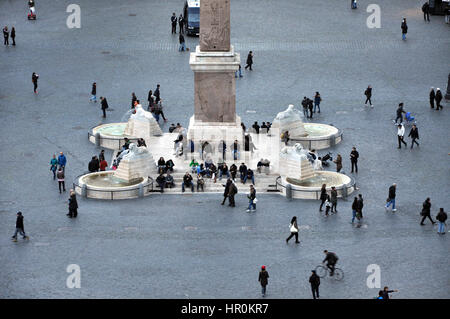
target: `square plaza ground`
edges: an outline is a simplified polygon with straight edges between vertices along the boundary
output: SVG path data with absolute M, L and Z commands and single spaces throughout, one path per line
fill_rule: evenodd
M 276 194 L 260 195 L 256 214 L 246 214 L 247 199 L 243 193 L 238 195 L 236 209 L 220 206 L 221 195 L 150 196 L 144 199 L 116 202 L 95 201 L 79 198 L 79 217 L 75 220 L 67 219 L 67 194 L 60 195 L 49 171 L 48 163 L 52 154 L 64 150 L 68 159 L 66 179 L 69 188 L 74 177 L 86 171 L 91 156 L 100 152 L 87 139 L 87 130 L 100 123 L 118 122 L 129 107 L 132 90 L 145 102 L 148 90 L 160 83 L 168 123 L 162 127 L 165 132 L 172 121 L 186 125 L 193 112 L 193 73 L 190 69 L 188 53 L 178 53 L 178 37 L 170 34 L 170 14 L 181 12 L 183 1 L 84 1 L 77 1 L 81 8 L 81 29 L 68 29 L 66 8 L 72 1 L 39 0 L 37 4 L 38 21 L 26 21 L 26 4 L 19 1 L 0 1 L 0 20 L 2 25 L 15 26 L 17 47 L 0 47 L 0 132 L 2 137 L 0 199 L 0 298 L 259 298 L 258 270 L 263 263 L 270 273 L 268 298 L 311 298 L 308 280 L 311 271 L 323 258 L 322 249 L 328 249 L 338 254 L 345 277 L 342 282 L 322 280 L 321 293 L 322 298 L 372 298 L 379 290 L 366 287 L 366 267 L 371 263 L 380 265 L 382 284 L 400 290 L 396 298 L 449 298 L 449 234 L 440 237 L 431 225 L 419 226 L 419 212 L 426 197 L 431 197 L 433 219 L 439 207 L 449 208 L 449 103 L 443 103 L 444 111 L 429 110 L 428 99 L 429 86 L 440 87 L 444 94 L 450 69 L 450 30 L 441 17 L 432 16 L 429 24 L 423 22 L 420 1 L 377 1 L 381 9 L 381 29 L 366 28 L 368 2 L 359 1 L 359 10 L 350 10 L 350 1 L 251 1 L 237 0 L 231 2 L 231 41 L 244 62 L 249 49 L 255 52 L 253 71 L 244 71 L 244 77 L 236 81 L 237 112 L 248 127 L 255 121 L 270 121 L 292 102 L 298 107 L 303 96 L 311 96 L 318 90 L 322 96 L 321 112 L 312 121 L 335 125 L 344 131 L 344 141 L 329 151 L 343 155 L 345 172 L 349 172 L 349 154 L 354 144 L 360 152 L 359 173 L 354 176 L 365 201 L 363 226 L 355 229 L 351 224 L 351 199 L 338 201 L 338 215 L 325 219 L 318 214 L 318 201 L 289 201 Z M 397 150 L 396 127 L 391 124 L 399 101 L 417 117 L 420 136 L 420 148 Z M 18 209 L 25 214 L 25 229 L 31 237 L 30 242 L 14 244 L 10 241 Z M 89 103 L 91 84 L 94 80 L 98 85 L 98 96 L 107 96 L 111 110 L 103 121 L 99 104 Z M 383 207 L 389 184 L 398 183 L 397 214 L 386 213 Z M 81 289 L 68 289 L 66 267 L 70 264 L 81 265 Z M 301 245 L 285 244 L 292 215 L 299 217 Z M 370 84 L 373 88 L 373 109 L 363 107 L 363 91 Z M 406 42 L 401 40 L 401 17 L 407 17 L 409 28 Z M 32 93 L 31 72 L 40 74 L 38 96 Z M 193 50 L 199 39 L 187 37 L 187 46 Z

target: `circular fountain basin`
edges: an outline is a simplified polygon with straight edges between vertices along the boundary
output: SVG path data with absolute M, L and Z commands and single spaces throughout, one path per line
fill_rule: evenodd
M 292 141 L 301 143 L 304 148 L 318 150 L 327 148 L 339 143 L 342 139 L 342 132 L 334 126 L 325 124 L 317 123 L 303 123 L 305 131 L 309 134 L 304 137 L 295 137 L 291 138 Z
M 125 199 L 136 198 L 148 195 L 151 188 L 151 184 L 148 178 L 141 178 L 130 181 L 125 181 L 114 176 L 114 171 L 105 171 L 103 172 L 97 172 L 91 173 L 78 177 L 74 184 L 76 193 L 87 198 L 106 199 L 114 200 L 119 199 Z
M 282 178 L 277 182 L 281 187 L 282 192 L 286 197 L 286 186 L 290 184 L 292 198 L 305 199 L 319 199 L 322 185 L 326 184 L 327 191 L 331 191 L 331 187 L 335 186 L 339 197 L 345 197 L 352 193 L 355 189 L 355 181 L 350 177 L 340 173 L 328 171 L 316 171 L 313 177 L 302 180 L 288 177 Z
M 96 144 L 101 147 L 109 149 L 117 150 L 121 148 L 124 143 L 124 138 L 127 137 L 132 141 L 138 138 L 131 136 L 125 134 L 125 129 L 128 123 L 124 123 L 113 123 L 103 124 L 93 128 L 91 133 L 89 135 L 89 139 L 92 143 Z M 99 140 L 96 139 L 98 133 Z

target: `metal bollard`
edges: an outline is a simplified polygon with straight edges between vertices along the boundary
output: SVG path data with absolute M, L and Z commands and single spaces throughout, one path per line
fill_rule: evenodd
M 342 189 L 342 196 L 344 199 L 347 198 L 348 194 L 348 186 L 346 185 L 344 185 Z
M 96 133 L 95 136 L 95 143 L 97 147 L 100 147 L 100 142 L 101 138 L 100 133 Z
M 286 197 L 288 200 L 292 200 L 292 188 L 291 184 L 287 183 L 289 184 L 286 184 Z
M 336 135 L 332 135 L 330 138 L 330 147 L 332 147 L 336 145 Z
M 139 190 L 138 194 L 139 198 L 143 198 L 144 196 L 144 188 L 142 183 L 140 184 L 139 185 Z

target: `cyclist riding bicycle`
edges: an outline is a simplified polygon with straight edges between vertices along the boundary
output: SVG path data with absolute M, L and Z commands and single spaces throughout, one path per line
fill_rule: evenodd
M 326 255 L 325 260 L 324 258 L 323 263 L 327 262 L 327 266 L 330 270 L 330 276 L 333 276 L 334 274 L 335 266 L 339 258 L 338 258 L 336 254 L 332 252 L 328 252 L 327 250 L 324 250 L 324 254 Z

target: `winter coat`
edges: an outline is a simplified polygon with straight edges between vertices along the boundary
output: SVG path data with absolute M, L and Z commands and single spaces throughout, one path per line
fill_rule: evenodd
M 16 223 L 16 228 L 22 229 L 23 231 L 24 227 L 23 220 L 24 217 L 21 215 L 22 216 L 17 216 Z
M 429 96 L 430 101 L 434 101 L 435 99 L 435 94 L 434 90 L 431 90 Z
M 419 137 L 418 128 L 414 129 L 415 128 L 411 128 L 410 132 L 408 136 L 412 138 L 419 139 Z
M 442 99 L 442 94 L 440 90 L 436 92 L 435 98 L 436 102 L 437 102 L 439 103 Z
M 447 214 L 444 212 L 439 212 L 436 217 L 436 220 L 440 221 L 438 222 L 444 223 L 447 219 Z
M 391 199 L 391 200 L 396 198 L 396 187 L 392 185 L 392 186 L 389 187 L 389 189 L 388 198 Z
M 259 274 L 258 282 L 259 281 L 261 285 L 261 286 L 265 287 L 268 283 L 269 274 L 268 273 L 266 270 L 261 270 Z
M 321 191 L 320 200 L 322 200 L 322 201 L 326 200 L 327 197 L 327 193 L 326 189 L 322 189 Z
M 431 203 L 427 201 L 426 200 L 423 204 L 422 213 L 422 215 L 430 215 L 431 207 Z
M 228 196 L 234 196 L 238 191 L 238 190 L 235 184 L 234 183 L 230 183 L 228 194 Z
M 249 52 L 246 63 L 249 65 L 253 64 L 253 55 L 250 53 Z
M 316 274 L 312 274 L 309 279 L 309 281 L 311 285 L 311 287 L 312 287 L 316 288 L 320 286 L 320 277 Z
M 250 200 L 254 200 L 256 197 L 256 190 L 253 188 L 250 192 L 250 194 L 248 196 Z
M 92 93 L 92 95 L 96 95 L 96 85 L 92 85 L 91 95 Z
M 108 108 L 109 107 L 107 102 L 106 98 L 102 98 L 104 99 L 101 101 L 101 109 L 103 109 L 103 110 Z
M 332 204 L 336 204 L 337 202 L 337 191 L 335 190 L 331 190 L 331 193 L 330 200 Z
M 405 132 L 405 129 L 403 125 L 401 125 L 399 129 L 398 127 L 398 130 L 397 135 L 403 137 Z
M 357 162 L 359 157 L 359 153 L 355 150 L 356 151 L 351 151 L 350 155 L 352 156 L 350 158 L 352 162 Z
M 57 172 L 57 177 L 58 181 L 64 181 L 65 175 L 64 176 L 64 171 L 62 170 Z
M 52 171 L 56 171 L 58 162 L 56 158 L 52 158 L 50 162 L 51 168 Z
M 72 211 L 77 209 L 78 207 L 77 201 L 76 199 L 76 195 L 74 194 L 75 195 L 71 195 L 69 199 L 69 210 Z
M 404 34 L 406 34 L 408 29 L 408 27 L 406 23 L 407 22 L 402 22 L 401 27 L 403 35 Z

